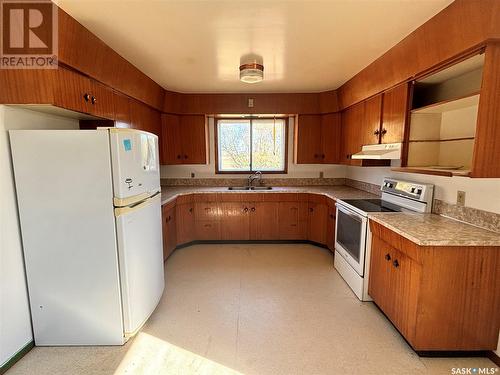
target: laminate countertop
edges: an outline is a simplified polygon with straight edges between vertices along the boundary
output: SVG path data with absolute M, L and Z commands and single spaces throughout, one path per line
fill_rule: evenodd
M 368 218 L 382 225 L 415 243 L 422 246 L 500 246 L 500 233 L 494 232 L 436 214 L 406 213 L 370 213 Z
M 335 185 L 331 186 L 306 186 L 284 187 L 275 187 L 271 190 L 244 191 L 238 190 L 230 190 L 226 187 L 222 187 L 188 186 L 184 187 L 176 186 L 162 186 L 161 195 L 162 205 L 167 203 L 179 197 L 177 196 L 195 193 L 230 193 L 249 194 L 262 193 L 266 194 L 271 193 L 307 193 L 324 195 L 333 199 L 345 199 L 378 198 L 376 195 L 344 185 Z

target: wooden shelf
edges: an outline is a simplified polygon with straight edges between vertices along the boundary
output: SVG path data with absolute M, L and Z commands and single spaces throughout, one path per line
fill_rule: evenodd
M 391 168 L 392 171 L 410 173 L 424 174 L 441 176 L 450 177 L 455 176 L 470 177 L 470 170 L 458 169 L 459 170 L 442 169 L 426 167 L 399 167 L 397 168 Z
M 473 136 L 469 137 L 461 137 L 457 138 L 441 139 L 418 139 L 410 140 L 408 141 L 412 143 L 423 142 L 445 142 L 460 141 L 469 140 L 473 140 L 476 138 Z
M 413 109 L 411 111 L 412 114 L 437 113 L 441 113 L 449 111 L 478 105 L 479 101 L 479 92 L 475 92 L 468 95 L 462 97 L 450 99 L 431 104 L 426 106 Z

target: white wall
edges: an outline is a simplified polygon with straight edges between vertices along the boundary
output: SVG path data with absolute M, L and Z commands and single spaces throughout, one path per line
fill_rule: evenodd
M 18 217 L 17 206 L 7 130 L 14 129 L 78 129 L 78 121 L 7 106 L 0 106 L 0 243 L 0 367 L 22 348 L 32 340 L 31 322 L 25 277 L 21 238 Z
M 165 165 L 161 167 L 161 178 L 190 178 L 193 171 L 196 178 L 244 178 L 248 176 L 248 173 L 244 174 L 236 174 L 232 175 L 226 174 L 215 174 L 215 149 L 214 126 L 214 119 L 209 117 L 209 151 L 210 161 L 208 165 L 189 165 L 167 166 Z M 289 120 L 288 139 L 288 174 L 274 174 L 264 175 L 263 178 L 318 178 L 320 171 L 324 172 L 324 178 L 340 178 L 344 177 L 345 171 L 345 166 L 339 165 L 310 165 L 302 164 L 298 165 L 293 163 L 293 143 L 294 123 L 293 118 Z
M 476 179 L 465 177 L 447 177 L 427 175 L 392 172 L 389 167 L 348 167 L 346 171 L 346 178 L 367 182 L 380 185 L 383 177 L 396 177 L 401 179 L 426 183 L 431 183 L 435 185 L 435 190 L 434 197 L 449 203 L 456 204 L 456 195 L 458 190 L 466 192 L 465 206 L 497 213 L 500 213 L 500 179 Z

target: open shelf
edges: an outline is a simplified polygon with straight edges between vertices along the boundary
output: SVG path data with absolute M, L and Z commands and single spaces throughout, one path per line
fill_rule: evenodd
M 428 167 L 422 166 L 424 167 L 403 167 L 391 168 L 392 171 L 409 173 L 413 173 L 433 175 L 448 177 L 456 176 L 467 177 L 470 175 L 470 170 L 466 169 L 459 169 L 455 170 L 445 169 L 441 169 L 432 167 Z
M 412 109 L 411 112 L 413 114 L 421 113 L 432 114 L 436 114 L 474 106 L 477 106 L 479 103 L 479 92 L 475 92 L 458 98 L 449 99 L 434 103 L 418 108 Z

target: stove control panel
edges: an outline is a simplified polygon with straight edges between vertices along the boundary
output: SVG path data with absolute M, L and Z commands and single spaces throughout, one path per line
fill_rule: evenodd
M 401 196 L 428 203 L 432 203 L 433 193 L 433 185 L 407 181 L 400 180 L 389 178 L 384 178 L 381 189 L 383 192 Z

